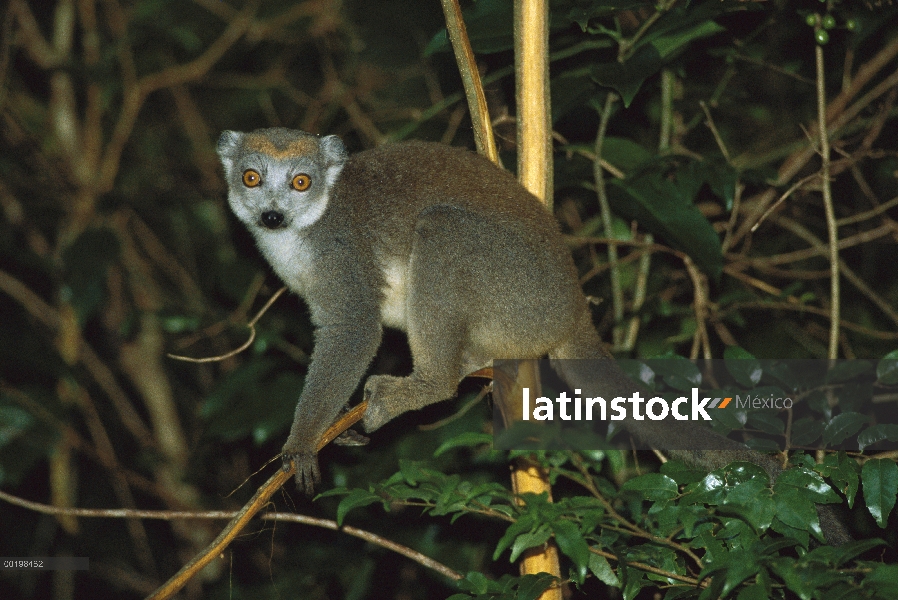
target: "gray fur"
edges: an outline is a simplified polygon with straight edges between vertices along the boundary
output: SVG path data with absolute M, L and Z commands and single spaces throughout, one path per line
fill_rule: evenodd
M 310 493 L 319 478 L 316 444 L 359 384 L 380 343 L 383 325 L 407 332 L 415 367 L 410 377 L 371 376 L 364 385 L 369 404 L 363 423 L 370 433 L 401 413 L 453 397 L 460 378 L 500 358 L 611 358 L 598 338 L 571 258 L 552 215 L 508 173 L 469 151 L 432 143 L 412 142 L 387 145 L 347 157 L 342 142 L 334 136 L 323 137 L 276 127 L 248 133 L 223 132 L 218 145 L 233 211 L 254 235 L 263 254 L 287 286 L 307 301 L 316 330 L 312 360 L 283 453 L 286 465 L 295 460 L 298 485 Z M 708 448 L 727 448 L 715 433 L 690 423 L 626 420 L 624 426 L 645 443 L 676 448 L 678 436 L 718 437 Z M 781 469 L 775 461 L 732 441 L 730 450 L 680 452 L 680 458 L 711 470 L 735 460 L 749 460 L 766 468 L 775 477 Z M 613 360 L 601 360 L 598 372 L 577 372 L 578 361 L 559 363 L 559 373 L 574 387 L 584 388 L 597 379 L 613 387 L 623 376 Z M 309 175 L 313 184 L 304 193 L 293 190 L 289 183 L 297 172 Z M 248 189 L 241 180 L 246 169 L 254 169 L 262 176 L 262 184 Z M 275 211 L 283 220 L 265 217 Z

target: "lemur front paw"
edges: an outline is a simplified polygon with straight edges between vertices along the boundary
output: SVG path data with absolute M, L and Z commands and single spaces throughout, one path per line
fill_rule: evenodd
M 303 450 L 290 437 L 282 450 L 282 469 L 289 472 L 292 460 L 296 467 L 295 477 L 297 489 L 309 496 L 313 495 L 315 486 L 320 483 L 321 479 L 316 450 Z
M 368 377 L 364 389 L 364 398 L 369 403 L 362 421 L 365 431 L 369 433 L 376 430 L 402 412 L 401 408 L 397 413 L 393 408 L 397 404 L 395 400 L 397 394 L 402 396 L 401 388 L 403 379 L 398 377 L 382 375 Z

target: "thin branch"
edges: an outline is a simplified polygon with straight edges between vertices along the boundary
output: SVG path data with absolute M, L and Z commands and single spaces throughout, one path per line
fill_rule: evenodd
M 346 533 L 402 555 L 452 580 L 458 580 L 464 578 L 462 574 L 430 558 L 423 554 L 373 533 L 346 525 L 340 526 L 335 521 L 310 517 L 293 513 L 267 513 L 260 516 L 264 519 L 301 523 L 312 525 Z
M 839 226 L 848 225 L 866 220 L 884 213 L 891 208 L 898 205 L 898 195 L 896 197 L 868 211 L 839 219 L 835 222 Z
M 668 571 L 640 562 L 622 561 L 620 556 L 600 549 L 595 547 L 589 547 L 589 551 L 593 553 L 622 563 L 628 566 L 664 577 L 682 581 L 698 587 L 706 587 L 711 584 L 706 581 L 700 581 L 697 579 L 681 575 Z
M 827 317 L 831 315 L 830 311 L 819 307 L 800 304 L 794 304 L 787 302 L 761 301 L 751 301 L 747 302 L 735 302 L 727 305 L 726 308 L 717 310 L 716 315 L 720 317 L 744 309 L 779 310 L 785 310 L 803 313 L 807 313 Z M 875 339 L 890 340 L 898 340 L 898 332 L 886 332 L 868 328 L 858 324 L 843 320 L 839 324 L 840 328 L 847 329 Z
M 811 247 L 805 249 L 793 251 L 765 257 L 746 257 L 741 255 L 727 254 L 726 257 L 731 260 L 742 261 L 754 266 L 785 264 L 805 260 L 827 254 L 828 248 Z M 884 237 L 898 233 L 898 224 L 892 223 L 886 223 L 876 228 L 870 229 L 842 239 L 838 241 L 838 249 L 842 250 Z
M 634 288 L 632 306 L 632 311 L 633 315 L 630 319 L 626 336 L 624 340 L 623 350 L 627 351 L 631 351 L 635 346 L 641 322 L 639 312 L 642 308 L 647 297 L 648 281 L 650 270 L 652 256 L 651 252 L 641 252 L 640 255 L 636 282 Z M 645 234 L 645 241 L 649 244 L 653 243 L 653 234 Z
M 291 461 L 290 470 L 280 469 L 265 483 L 233 518 L 215 539 L 201 552 L 195 556 L 164 584 L 157 589 L 152 595 L 148 596 L 148 600 L 163 600 L 172 596 L 194 576 L 217 557 L 239 534 L 258 511 L 268 504 L 270 497 L 286 483 L 295 473 L 295 464 Z M 329 443 L 344 431 L 362 418 L 368 403 L 364 401 L 341 417 L 339 421 L 330 427 L 319 442 L 317 449 L 319 450 Z
M 472 121 L 473 132 L 478 153 L 488 158 L 494 163 L 498 164 L 499 160 L 495 143 L 485 96 L 479 72 L 466 30 L 458 0 L 441 0 L 448 33 L 462 79 Z
M 770 205 L 770 207 L 759 217 L 750 230 L 751 232 L 755 232 L 766 219 L 789 197 L 797 190 L 806 184 L 820 177 L 820 173 L 815 173 L 800 180 L 791 186 L 787 191 L 783 193 L 777 201 Z
M 171 67 L 160 72 L 145 76 L 137 81 L 134 86 L 124 91 L 123 105 L 100 164 L 96 187 L 98 191 L 103 192 L 112 189 L 122 153 L 132 131 L 139 113 L 147 96 L 155 90 L 184 83 L 204 76 L 232 45 L 242 37 L 252 24 L 254 16 L 260 4 L 260 0 L 252 0 L 229 24 L 225 30 L 199 57 L 185 64 Z
M 727 164 L 732 164 L 730 155 L 726 146 L 715 124 L 710 111 L 707 105 L 704 101 L 700 101 L 699 103 L 706 116 L 706 126 L 710 129 L 719 149 L 726 160 Z
M 611 211 L 607 196 L 603 171 L 601 163 L 603 144 L 613 107 L 617 97 L 613 92 L 609 92 L 600 115 L 600 122 L 594 145 L 593 174 L 597 198 L 605 236 L 610 239 L 614 239 L 613 225 Z M 623 328 L 624 308 L 624 300 L 618 258 L 617 245 L 612 243 L 608 245 L 607 250 L 612 298 L 612 305 L 614 322 L 613 335 L 614 347 L 618 349 L 622 347 L 624 332 Z
M 258 312 L 247 324 L 250 331 L 250 335 L 247 341 L 239 347 L 224 354 L 216 356 L 200 358 L 196 358 L 168 353 L 167 357 L 177 360 L 195 363 L 202 363 L 219 362 L 231 358 L 244 351 L 251 346 L 256 336 L 256 330 L 255 326 L 257 322 L 283 293 L 287 291 L 286 285 L 275 292 L 272 296 Z
M 706 276 L 696 267 L 689 255 L 684 255 L 683 261 L 692 282 L 694 290 L 694 298 L 693 302 L 696 322 L 696 329 L 693 339 L 693 345 L 689 358 L 697 358 L 701 350 L 703 358 L 708 359 L 712 358 L 709 338 L 706 325 L 709 315 L 709 302 Z
M 819 138 L 821 161 L 821 172 L 823 199 L 829 240 L 829 256 L 831 275 L 830 298 L 830 331 L 828 351 L 828 359 L 836 359 L 838 354 L 841 295 L 839 273 L 839 240 L 830 177 L 830 147 L 828 134 L 825 86 L 825 75 L 823 49 L 821 44 L 815 44 L 817 101 Z M 821 28 L 819 15 L 817 29 Z
M 837 132 L 878 97 L 894 89 L 898 83 L 898 70 L 878 84 L 853 105 L 847 109 L 849 103 L 879 71 L 886 67 L 898 53 L 898 37 L 883 47 L 874 57 L 860 68 L 848 88 L 835 97 L 827 106 L 826 121 L 830 137 L 834 137 Z M 802 147 L 791 154 L 780 166 L 776 185 L 783 185 L 797 175 L 814 156 L 815 150 L 812 146 L 802 144 Z M 776 194 L 775 186 L 755 196 L 751 204 L 751 212 L 734 237 L 733 243 L 736 243 L 749 233 L 754 221 L 751 217 L 764 211 Z M 820 128 L 815 123 L 813 129 Z
M 118 509 L 88 509 L 64 508 L 26 500 L 0 490 L 0 498 L 10 503 L 39 513 L 51 515 L 64 515 L 85 518 L 113 518 L 171 520 L 209 520 L 232 519 L 240 514 L 240 511 L 181 511 Z M 457 580 L 462 579 L 463 575 L 419 552 L 371 532 L 346 525 L 340 525 L 335 521 L 298 514 L 271 511 L 257 515 L 259 519 L 267 521 L 298 523 L 345 533 L 402 555 L 450 579 Z

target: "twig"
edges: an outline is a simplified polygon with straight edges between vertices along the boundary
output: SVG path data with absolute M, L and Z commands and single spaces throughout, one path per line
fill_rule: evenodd
M 868 211 L 839 219 L 836 222 L 837 225 L 841 226 L 859 222 L 880 215 L 898 204 L 898 195 L 896 197 Z
M 441 0 L 449 37 L 454 51 L 457 65 L 462 79 L 472 121 L 473 132 L 478 153 L 498 164 L 498 157 L 482 83 L 473 52 L 470 45 L 458 0 Z
M 694 287 L 694 309 L 696 321 L 696 331 L 693 337 L 693 345 L 689 358 L 697 358 L 701 349 L 703 358 L 712 359 L 711 353 L 710 342 L 707 331 L 706 323 L 709 313 L 708 307 L 709 303 L 707 288 L 707 280 L 702 272 L 697 268 L 692 260 L 688 255 L 683 255 L 683 261 Z
M 706 587 L 711 584 L 706 581 L 700 581 L 697 579 L 681 575 L 668 571 L 643 563 L 622 560 L 620 556 L 600 549 L 595 547 L 589 547 L 589 551 L 593 553 L 619 562 L 631 567 L 668 578 L 674 579 L 680 581 L 699 587 Z
M 617 95 L 609 91 L 600 114 L 600 121 L 594 147 L 595 158 L 592 164 L 596 193 L 605 236 L 610 239 L 614 239 L 613 225 L 611 211 L 607 196 L 601 160 L 604 140 L 613 107 Z M 612 297 L 612 306 L 614 322 L 613 335 L 613 344 L 615 349 L 620 349 L 623 342 L 623 335 L 624 301 L 620 275 L 620 266 L 618 262 L 618 253 L 616 244 L 612 243 L 607 246 L 608 264 Z
M 706 116 L 706 125 L 710 130 L 718 146 L 718 147 L 728 164 L 732 164 L 730 155 L 726 146 L 714 122 L 713 118 L 707 105 L 704 101 L 700 101 L 699 103 Z
M 849 267 L 845 261 L 840 259 L 839 264 L 840 273 L 883 312 L 898 327 L 898 313 L 892 308 L 891 304 L 881 297 Z M 829 248 L 816 236 L 808 230 L 800 223 L 789 218 L 780 216 L 776 218 L 775 222 L 782 227 L 814 246 L 820 248 L 821 254 Z
M 251 25 L 255 14 L 260 4 L 260 0 L 252 0 L 229 24 L 225 30 L 199 57 L 183 65 L 177 65 L 156 73 L 142 77 L 131 87 L 124 90 L 122 108 L 100 163 L 96 189 L 102 193 L 111 189 L 118 171 L 120 158 L 146 97 L 152 92 L 162 88 L 180 84 L 204 76 L 231 46 L 239 40 Z
M 195 363 L 202 363 L 219 362 L 230 358 L 242 352 L 251 346 L 256 336 L 256 330 L 255 325 L 257 322 L 281 295 L 288 289 L 284 286 L 272 295 L 272 296 L 251 320 L 246 324 L 250 331 L 250 335 L 247 341 L 239 347 L 224 354 L 216 356 L 200 358 L 196 358 L 168 353 L 167 356 L 172 359 Z
M 831 312 L 828 359 L 838 358 L 839 329 L 841 302 L 839 271 L 839 240 L 830 177 L 830 147 L 827 123 L 824 59 L 822 44 L 815 44 L 818 121 L 821 162 L 821 174 L 823 198 L 828 234 L 830 270 L 831 270 L 830 307 Z M 821 28 L 819 15 L 816 30 Z
M 486 395 L 492 391 L 492 385 L 485 385 L 478 394 L 460 409 L 450 416 L 433 423 L 419 425 L 418 429 L 422 431 L 429 431 L 438 429 L 460 418 L 464 415 L 472 408 L 481 402 Z
M 752 302 L 735 302 L 728 305 L 725 309 L 717 310 L 716 315 L 723 316 L 741 309 L 784 310 L 813 314 L 826 317 L 830 316 L 830 311 L 818 307 L 800 304 L 793 304 L 788 302 L 754 301 Z M 849 321 L 842 320 L 839 324 L 840 328 L 847 329 L 875 339 L 890 340 L 898 340 L 898 332 L 887 332 L 871 329 Z
M 215 559 L 246 526 L 256 513 L 265 506 L 272 495 L 284 485 L 295 473 L 295 466 L 292 462 L 289 470 L 280 469 L 261 487 L 257 491 L 247 504 L 238 512 L 221 532 L 202 552 L 198 554 L 162 586 L 149 596 L 147 600 L 163 600 L 172 596 L 196 574 L 204 567 Z M 363 417 L 368 402 L 363 402 L 341 417 L 339 421 L 329 428 L 318 444 L 318 451 Z
M 640 252 L 639 263 L 636 282 L 634 288 L 632 306 L 632 311 L 633 315 L 630 319 L 622 350 L 631 351 L 635 346 L 641 322 L 641 320 L 638 313 L 642 308 L 647 296 L 647 288 L 652 256 L 651 252 Z M 649 244 L 653 243 L 653 234 L 645 234 L 645 241 Z
M 805 249 L 787 252 L 765 257 L 747 257 L 728 254 L 727 258 L 737 257 L 741 260 L 754 266 L 784 264 L 801 261 L 826 254 L 826 248 L 811 247 Z M 870 229 L 842 239 L 838 241 L 838 249 L 842 250 L 890 235 L 898 234 L 898 224 L 886 223 L 875 228 Z
M 894 89 L 898 82 L 898 70 L 878 84 L 849 108 L 847 108 L 851 101 L 879 71 L 886 67 L 898 53 L 898 39 L 893 39 L 870 60 L 860 67 L 849 87 L 835 97 L 828 105 L 826 111 L 826 120 L 831 137 L 879 96 Z M 793 153 L 780 166 L 776 185 L 783 185 L 797 175 L 814 155 L 814 147 L 804 145 Z M 772 187 L 754 198 L 752 204 L 752 211 L 756 214 L 763 212 L 774 197 L 777 190 Z M 750 214 L 735 235 L 732 243 L 736 243 L 749 233 L 754 223 Z
M 209 520 L 232 519 L 239 515 L 241 511 L 186 511 L 119 509 L 90 509 L 64 508 L 26 500 L 0 490 L 0 498 L 11 504 L 43 514 L 54 515 L 65 515 L 83 518 L 132 518 L 166 520 Z M 257 515 L 261 520 L 281 522 L 291 522 L 323 528 L 345 533 L 364 540 L 402 555 L 453 580 L 462 579 L 461 574 L 419 552 L 368 531 L 345 525 L 341 526 L 336 521 L 292 513 L 276 512 L 272 511 Z
M 815 173 L 802 179 L 791 186 L 787 191 L 783 193 L 777 201 L 772 204 L 768 208 L 757 220 L 751 228 L 750 231 L 754 233 L 766 219 L 771 214 L 790 196 L 798 189 L 802 187 L 809 182 L 820 177 L 820 173 Z

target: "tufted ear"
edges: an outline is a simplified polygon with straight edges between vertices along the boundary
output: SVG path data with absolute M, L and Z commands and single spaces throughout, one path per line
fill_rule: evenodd
M 319 142 L 321 150 L 325 157 L 328 167 L 341 167 L 347 157 L 347 153 L 344 145 L 341 139 L 334 135 L 330 135 L 320 138 Z
M 227 177 L 230 177 L 231 168 L 236 158 L 243 139 L 244 133 L 233 131 L 223 131 L 220 136 L 217 145 L 216 150 L 221 162 Z
M 217 152 L 222 161 L 226 159 L 233 158 L 235 152 L 242 141 L 245 134 L 241 132 L 231 131 L 226 131 L 222 132 L 217 143 Z

